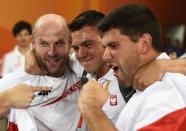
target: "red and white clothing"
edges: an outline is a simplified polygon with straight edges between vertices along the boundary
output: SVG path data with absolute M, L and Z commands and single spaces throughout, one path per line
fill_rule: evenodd
M 27 73 L 20 71 L 11 73 L 4 76 L 0 81 L 0 91 L 3 91 L 18 84 L 23 83 L 30 85 L 39 86 L 48 86 L 52 87 L 52 91 L 48 95 L 42 96 L 41 95 L 37 96 L 38 92 L 36 92 L 36 96 L 33 100 L 30 107 L 26 109 L 11 109 L 9 117 L 9 131 L 17 131 L 16 128 L 20 131 L 74 131 L 77 129 L 80 118 L 80 113 L 77 106 L 77 101 L 79 96 L 80 90 L 80 81 L 79 83 L 80 77 L 68 69 L 67 69 L 62 77 L 59 78 L 55 78 L 47 76 L 31 75 Z
M 8 73 L 22 69 L 24 69 L 25 63 L 25 56 L 20 53 L 18 49 L 18 46 L 16 46 L 13 51 L 10 52 L 5 55 L 4 58 L 3 62 L 2 75 L 3 76 Z
M 113 74 L 113 70 L 111 68 L 103 77 L 99 78 L 98 79 L 98 80 L 101 84 L 105 84 L 105 82 L 110 81 L 109 87 L 108 90 L 110 95 L 106 102 L 103 106 L 102 109 L 104 112 L 113 123 L 116 123 L 116 119 L 117 120 L 120 113 L 126 104 L 126 102 L 125 102 L 123 97 L 119 89 L 119 87 L 117 79 Z M 94 75 L 88 74 L 87 73 L 87 77 L 89 78 L 89 80 L 95 79 Z
M 97 79 L 96 76 L 91 74 L 87 74 L 87 78 L 90 80 L 97 80 L 102 84 L 103 84 L 108 81 L 110 81 L 109 87 L 108 90 L 110 94 L 110 96 L 107 100 L 105 104 L 103 105 L 102 109 L 106 115 L 107 115 L 109 119 L 111 119 L 113 123 L 115 123 L 121 111 L 124 107 L 126 104 L 119 89 L 119 87 L 117 79 L 113 74 L 113 70 L 111 69 L 102 77 Z M 71 68 L 75 69 L 76 74 L 82 74 L 83 70 L 84 70 L 83 68 L 78 61 L 75 56 L 75 54 L 72 54 L 71 57 L 72 58 L 74 63 L 70 65 L 73 65 L 73 67 Z
M 160 123 L 161 119 L 166 119 L 171 114 L 175 114 L 172 112 L 176 112 L 186 107 L 186 78 L 183 74 L 175 73 L 169 73 L 167 72 L 161 81 L 158 81 L 146 88 L 147 89 L 143 92 L 137 91 L 129 101 L 125 107 L 122 111 L 116 123 L 116 127 L 117 127 L 119 131 L 144 131 L 149 130 L 158 129 L 158 127 L 164 126 L 170 126 L 165 124 L 164 122 Z M 163 53 L 156 59 L 168 59 L 169 57 L 164 53 Z M 166 129 L 164 128 L 159 128 L 160 130 L 157 131 L 167 131 L 161 129 Z M 160 124 L 157 126 L 156 122 Z

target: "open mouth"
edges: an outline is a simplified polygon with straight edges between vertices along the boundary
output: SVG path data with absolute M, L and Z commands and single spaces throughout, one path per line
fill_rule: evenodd
M 49 59 L 47 60 L 50 65 L 54 66 L 58 64 L 59 60 L 60 59 Z
M 108 64 L 108 67 L 112 69 L 114 74 L 115 76 L 117 72 L 118 72 L 119 68 L 118 66 L 112 64 Z
M 117 72 L 119 68 L 116 66 L 112 66 L 113 71 L 116 72 Z

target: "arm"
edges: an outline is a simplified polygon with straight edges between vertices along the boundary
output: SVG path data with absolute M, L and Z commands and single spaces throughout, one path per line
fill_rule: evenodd
M 80 96 L 79 98 L 78 105 L 84 119 L 90 131 L 103 131 L 101 130 L 109 131 L 115 131 L 117 130 L 113 124 L 107 117 L 103 112 L 101 108 L 102 108 L 102 106 L 106 101 L 109 95 L 109 92 L 105 89 L 96 81 L 89 81 L 88 83 L 84 85 Z
M 33 98 L 34 98 L 34 94 L 33 93 L 37 91 L 45 91 L 45 90 L 47 91 L 51 89 L 48 87 L 43 87 L 31 86 L 24 84 L 20 84 L 18 85 L 13 88 L 7 90 L 3 92 L 0 92 L 0 118 L 7 115 L 6 114 L 10 111 L 8 110 L 12 107 L 19 108 L 25 108 L 29 107 L 30 103 L 31 103 Z
M 9 101 L 8 101 L 6 97 L 6 93 L 4 92 L 2 93 L 0 93 L 0 119 L 2 119 L 5 115 L 6 117 L 6 115 L 11 107 L 11 105 Z
M 28 73 L 35 75 L 45 75 L 46 73 L 44 69 L 41 69 L 41 68 L 38 63 L 36 59 L 36 58 L 35 54 L 33 50 L 29 50 L 29 52 L 28 50 L 25 56 L 25 71 Z
M 133 87 L 134 87 L 140 90 L 143 90 L 148 86 L 157 81 L 161 80 L 166 72 L 171 72 L 176 73 L 176 72 L 185 74 L 186 76 L 186 60 L 184 59 L 175 59 L 173 60 L 156 60 L 138 70 L 133 80 Z
M 178 73 L 176 72 L 180 73 L 184 73 L 182 74 L 186 75 L 186 59 L 176 59 L 172 60 L 161 60 L 162 62 L 161 63 L 162 67 L 164 64 L 164 68 L 165 72 L 169 72 Z

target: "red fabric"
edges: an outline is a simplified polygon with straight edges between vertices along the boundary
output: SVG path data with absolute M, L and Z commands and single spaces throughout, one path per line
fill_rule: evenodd
M 178 110 L 171 113 L 170 113 L 162 118 L 153 123 L 138 130 L 139 131 L 186 131 L 186 108 L 185 108 Z
M 17 126 L 18 125 L 12 122 L 9 122 L 8 128 L 7 131 L 19 131 Z
M 49 103 L 44 105 L 45 106 L 47 106 L 55 103 L 61 100 L 62 100 L 69 95 L 70 95 L 81 89 L 80 81 L 78 81 L 78 82 L 71 86 L 69 89 L 65 90 L 63 94 L 55 100 Z
M 80 119 L 78 124 L 78 128 L 81 128 L 82 127 L 83 119 L 82 115 L 81 114 Z

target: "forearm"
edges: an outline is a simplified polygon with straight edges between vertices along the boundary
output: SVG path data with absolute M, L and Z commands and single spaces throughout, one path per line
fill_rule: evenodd
M 87 108 L 84 108 L 82 112 L 83 118 L 85 121 L 90 131 L 104 131 L 102 130 L 107 131 L 117 131 L 117 130 L 113 124 L 107 117 L 103 112 L 101 109 L 93 107 L 88 107 L 90 108 L 85 107 Z
M 8 98 L 7 100 L 5 93 L 6 95 L 6 92 L 2 92 L 1 94 L 0 92 L 0 119 L 2 119 L 8 112 L 11 107 L 10 102 L 9 104 Z
M 164 67 L 165 72 L 175 72 L 176 74 L 176 72 L 185 74 L 186 76 L 186 60 L 184 59 L 177 59 L 173 60 L 162 60 L 162 64 Z

